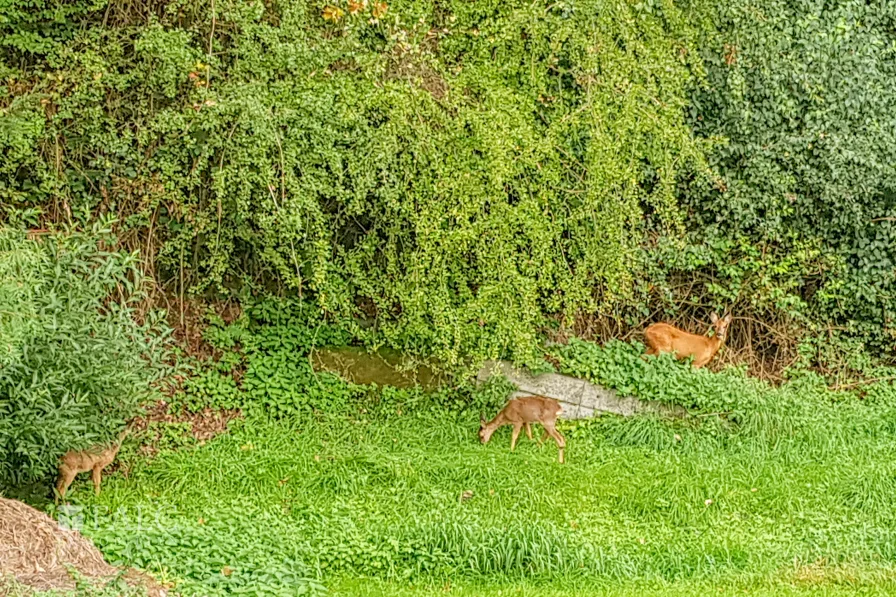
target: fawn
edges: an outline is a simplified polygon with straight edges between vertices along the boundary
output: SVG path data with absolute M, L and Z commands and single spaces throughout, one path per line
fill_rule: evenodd
M 92 477 L 95 493 L 99 496 L 102 470 L 113 462 L 118 453 L 124 438 L 127 434 L 127 430 L 120 435 L 116 443 L 107 447 L 96 446 L 80 451 L 69 451 L 60 459 L 59 476 L 56 486 L 56 503 L 60 499 L 64 499 L 66 492 L 78 473 L 92 471 Z
M 650 326 L 643 332 L 648 346 L 646 354 L 651 355 L 670 352 L 674 353 L 679 360 L 694 356 L 693 364 L 695 368 L 700 368 L 707 364 L 715 355 L 725 341 L 728 327 L 733 319 L 729 313 L 720 319 L 716 313 L 712 313 L 710 318 L 715 330 L 715 336 L 709 337 L 693 334 L 686 332 L 666 323 L 657 323 Z
M 544 428 L 544 434 L 539 443 L 549 436 L 554 437 L 559 449 L 559 462 L 564 463 L 565 438 L 555 429 L 556 418 L 562 409 L 556 400 L 539 396 L 517 398 L 510 400 L 492 421 L 487 422 L 482 418 L 479 434 L 481 443 L 487 444 L 495 430 L 504 425 L 511 424 L 513 428 L 511 444 L 511 451 L 514 450 L 521 429 L 525 427 L 527 437 L 531 440 L 532 436 L 530 424 L 536 422 L 540 422 Z

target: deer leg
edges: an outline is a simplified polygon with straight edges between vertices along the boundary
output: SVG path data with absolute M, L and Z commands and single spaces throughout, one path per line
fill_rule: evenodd
M 530 423 L 526 422 L 524 425 L 527 437 L 531 442 L 533 438 Z
M 102 466 L 98 465 L 92 469 L 92 479 L 96 495 L 100 495 L 100 489 L 102 473 Z
M 558 446 L 560 449 L 565 448 L 566 442 L 565 443 L 565 439 L 555 428 L 553 431 L 555 439 L 557 440 Z
M 565 439 L 556 429 L 554 423 L 545 423 L 545 429 L 555 440 L 558 446 L 559 452 L 559 462 L 562 463 L 564 462 L 564 449 L 566 444 Z
M 512 431 L 511 451 L 514 451 L 517 440 L 522 427 L 522 423 L 514 423 L 513 432 Z
M 60 475 L 56 487 L 56 497 L 55 502 L 58 503 L 59 499 L 64 499 L 66 493 L 77 473 L 75 470 L 65 466 L 61 466 L 59 471 Z
M 550 435 L 547 429 L 545 429 L 542 436 L 538 441 L 538 445 L 541 446 L 543 443 L 549 436 Z
M 556 430 L 555 422 L 544 422 L 545 433 L 549 435 L 554 438 L 560 448 L 565 447 L 565 440 L 561 434 Z

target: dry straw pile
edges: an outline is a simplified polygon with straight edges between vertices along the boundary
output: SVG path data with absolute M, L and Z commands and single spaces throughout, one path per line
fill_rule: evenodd
M 104 584 L 118 577 L 122 571 L 108 564 L 95 546 L 77 531 L 64 528 L 44 513 L 15 500 L 0 498 L 0 595 L 5 594 L 4 588 L 11 581 L 20 586 L 35 590 L 72 589 L 76 586 L 71 570 L 81 577 L 97 584 Z M 165 597 L 166 591 L 144 575 L 131 570 L 123 574 L 130 584 L 145 584 L 149 597 Z

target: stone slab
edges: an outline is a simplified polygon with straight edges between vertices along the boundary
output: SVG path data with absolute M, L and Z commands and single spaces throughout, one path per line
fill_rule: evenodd
M 560 418 L 573 419 L 589 418 L 603 412 L 626 416 L 648 413 L 679 417 L 687 416 L 686 409 L 673 405 L 669 405 L 654 401 L 645 401 L 632 397 L 620 396 L 613 391 L 583 379 L 555 373 L 548 373 L 535 375 L 506 361 L 487 361 L 480 370 L 477 376 L 477 381 L 482 383 L 494 375 L 502 375 L 519 389 L 513 393 L 512 398 L 536 395 L 552 398 L 559 401 L 563 409 Z

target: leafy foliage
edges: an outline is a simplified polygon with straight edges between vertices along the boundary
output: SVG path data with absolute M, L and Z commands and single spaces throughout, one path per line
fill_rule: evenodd
M 310 352 L 317 348 L 345 345 L 358 339 L 345 327 L 329 324 L 320 319 L 319 308 L 307 302 L 289 299 L 269 299 L 249 306 L 239 320 L 229 324 L 213 317 L 204 333 L 206 340 L 219 352 L 216 359 L 193 362 L 182 391 L 172 398 L 172 407 L 196 413 L 204 408 L 227 409 L 239 408 L 253 416 L 288 418 L 316 413 L 341 412 L 350 410 L 387 416 L 408 408 L 430 408 L 460 416 L 473 412 L 486 412 L 504 403 L 512 389 L 504 380 L 493 380 L 481 387 L 474 387 L 470 382 L 457 378 L 453 385 L 430 391 L 421 388 L 405 389 L 357 385 L 330 373 L 314 371 Z
M 1 0 L 0 5 L 0 47 L 24 53 L 44 54 L 50 51 L 58 44 L 69 40 L 75 35 L 78 19 L 104 8 L 107 0 L 76 0 L 60 3 L 49 0 Z
M 871 341 L 876 351 L 893 349 L 896 281 L 896 109 L 896 6 L 887 2 L 848 1 L 833 3 L 777 0 L 718 2 L 713 10 L 714 27 L 700 45 L 707 71 L 707 84 L 693 95 L 688 119 L 700 137 L 725 137 L 706 157 L 722 179 L 714 189 L 701 183 L 689 186 L 682 195 L 695 241 L 714 257 L 701 266 L 717 274 L 717 288 L 710 288 L 718 302 L 741 300 L 801 315 L 801 325 L 830 326 Z M 737 267 L 746 259 L 748 264 L 759 259 L 761 271 Z M 777 271 L 780 281 L 769 285 L 769 273 Z
M 31 586 L 19 583 L 8 577 L 0 577 L 0 587 L 8 597 L 147 597 L 149 593 L 145 587 L 129 583 L 121 577 L 110 580 L 97 582 L 77 575 L 72 571 L 75 582 L 74 590 L 36 590 Z
M 623 395 L 675 404 L 694 410 L 699 418 L 711 417 L 709 432 L 725 438 L 734 433 L 773 442 L 800 439 L 808 443 L 848 445 L 856 435 L 889 431 L 896 402 L 896 387 L 892 371 L 861 390 L 864 401 L 856 400 L 860 391 L 832 391 L 818 373 L 802 370 L 792 371 L 793 379 L 778 387 L 745 375 L 743 368 L 728 368 L 716 374 L 706 369 L 692 370 L 667 354 L 646 358 L 641 343 L 612 342 L 603 347 L 592 343 L 575 340 L 553 352 L 561 371 L 584 378 L 616 390 Z
M 142 400 L 150 394 L 152 382 L 164 371 L 165 329 L 157 317 L 150 312 L 140 324 L 135 310 L 142 298 L 139 272 L 133 255 L 102 250 L 97 243 L 109 243 L 108 230 L 96 229 L 94 234 L 58 234 L 37 240 L 26 238 L 24 231 L 0 228 L 0 303 L 4 312 L 0 324 L 0 345 L 5 349 L 0 364 L 0 484 L 25 483 L 54 472 L 59 457 L 68 449 L 83 449 L 93 444 L 111 441 Z
M 39 225 L 50 222 L 91 223 L 110 211 L 121 215 L 122 245 L 142 253 L 147 271 L 173 293 L 238 296 L 294 294 L 312 298 L 328 318 L 375 318 L 378 341 L 450 364 L 504 355 L 533 365 L 541 325 L 577 317 L 582 330 L 596 313 L 604 340 L 661 314 L 691 324 L 709 308 L 732 308 L 748 316 L 730 343 L 773 362 L 777 373 L 805 354 L 796 345 L 819 337 L 844 350 L 859 341 L 876 357 L 893 347 L 895 80 L 893 8 L 889 3 L 738 0 L 732 2 L 591 0 L 519 7 L 502 2 L 324 2 L 107 3 L 99 0 L 53 3 L 7 0 L 0 29 L 0 201 L 5 217 Z M 819 350 L 811 359 L 820 370 L 839 368 L 843 358 Z
M 463 356 L 495 357 L 505 353 L 531 360 L 543 316 L 611 306 L 624 298 L 638 246 L 643 208 L 671 226 L 676 224 L 675 178 L 699 165 L 701 152 L 684 121 L 688 88 L 701 71 L 690 14 L 671 1 L 643 3 L 609 0 L 513 7 L 498 1 L 433 3 L 403 2 L 254 2 L 168 3 L 149 19 L 136 6 L 111 3 L 102 10 L 52 14 L 17 2 L 20 17 L 41 28 L 58 18 L 78 31 L 40 47 L 13 46 L 3 60 L 3 126 L 0 195 L 8 212 L 37 206 L 43 219 L 88 222 L 108 210 L 121 213 L 129 245 L 144 251 L 158 277 L 174 292 L 280 290 L 314 296 L 326 313 L 377 315 L 384 338 L 393 346 L 436 355 L 453 365 Z
M 242 404 L 239 395 L 239 389 L 232 375 L 219 371 L 217 367 L 207 369 L 200 367 L 199 371 L 194 375 L 187 378 L 184 384 L 183 392 L 179 395 L 175 406 L 180 407 L 192 412 L 198 412 L 204 408 L 225 409 L 239 408 Z

